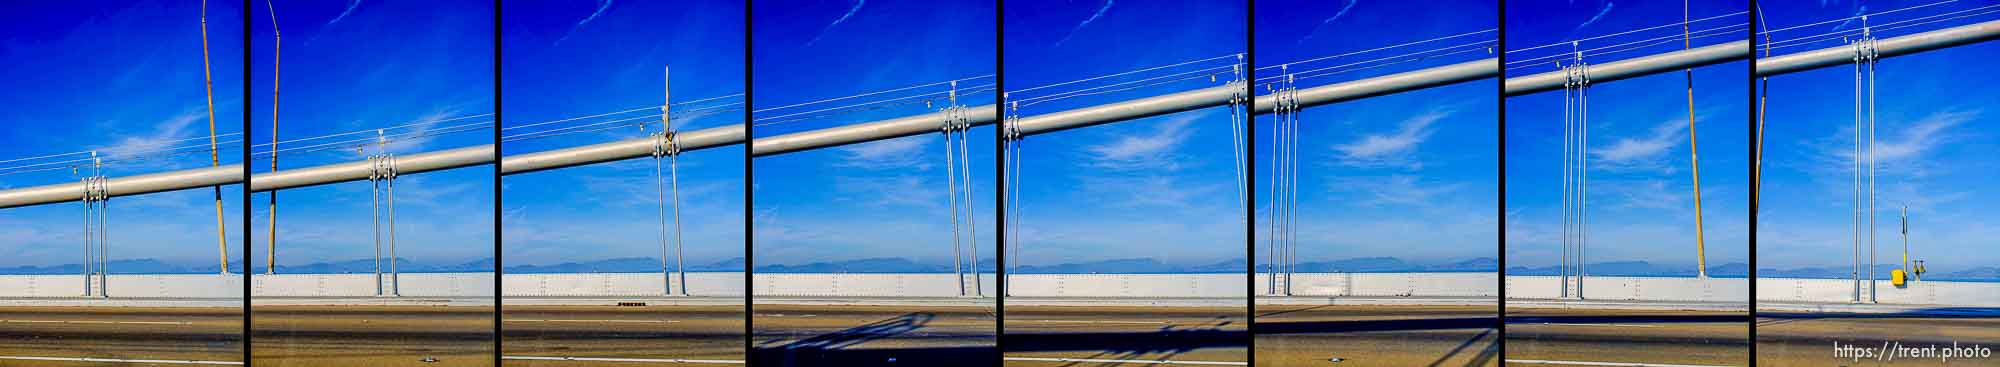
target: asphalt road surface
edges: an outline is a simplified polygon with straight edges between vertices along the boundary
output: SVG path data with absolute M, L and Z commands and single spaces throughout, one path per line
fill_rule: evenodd
M 1509 365 L 1520 366 L 1543 365 L 1617 365 L 1601 363 L 1632 363 L 1689 366 L 1744 366 L 1749 364 L 1749 316 L 1747 312 L 1558 309 L 1536 309 L 1508 307 L 1506 357 Z
M 755 366 L 985 366 L 997 360 L 994 337 L 997 322 L 992 307 L 974 306 L 924 306 L 786 305 L 760 304 L 753 307 L 752 324 L 755 330 L 750 361 Z
M 1302 306 L 1258 305 L 1257 309 L 1255 346 L 1257 366 L 1497 366 L 1499 362 L 1498 306 L 1407 306 L 1339 305 Z
M 2000 317 L 1967 317 L 1891 314 L 1787 313 L 1759 312 L 1757 322 L 1757 365 L 1765 366 L 2000 366 L 2000 351 L 1995 351 L 1987 357 L 1938 358 L 1942 351 L 1956 343 L 1961 348 L 1972 348 L 1976 345 L 1990 351 L 2000 349 Z M 1888 347 L 1922 348 L 1935 345 L 1938 351 L 1929 358 L 1910 358 L 1908 354 L 1891 357 L 1894 353 L 1874 353 L 1880 357 L 1860 356 L 1854 353 L 1836 354 L 1835 344 L 1882 350 L 1886 343 Z
M 1006 366 L 1034 367 L 1039 366 L 1113 366 L 1121 364 L 1106 361 L 1129 360 L 1165 360 L 1200 363 L 1210 362 L 1243 363 L 1248 360 L 1247 308 L 1241 307 L 1145 307 L 1123 306 L 1022 306 L 1008 305 L 1005 316 L 1007 341 Z
M 255 305 L 252 312 L 252 362 L 259 367 L 381 366 L 493 366 L 493 308 L 489 306 L 293 306 Z
M 663 363 L 675 360 L 744 361 L 745 308 L 741 305 L 603 306 L 525 306 L 507 305 L 502 308 L 504 365 L 510 367 L 546 366 L 550 367 L 599 365 L 606 362 L 595 358 L 618 358 L 640 363 L 646 361 Z M 552 360 L 548 358 L 584 358 L 584 360 Z
M 127 366 L 159 365 L 150 363 L 130 363 L 130 361 L 163 360 L 209 362 L 194 365 L 230 365 L 242 362 L 242 321 L 240 308 L 228 307 L 105 307 L 65 306 L 61 307 L 0 307 L 0 366 L 96 366 L 112 364 Z

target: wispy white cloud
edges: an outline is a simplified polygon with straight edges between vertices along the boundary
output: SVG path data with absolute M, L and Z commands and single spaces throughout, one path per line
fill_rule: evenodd
M 1867 12 L 1867 6 L 1857 4 L 1856 10 L 1852 16 L 1830 30 L 1831 31 L 1839 31 L 1845 28 L 1857 20 L 1861 16 Z
M 1304 37 L 1300 39 L 1297 43 L 1302 43 L 1313 38 L 1323 29 L 1349 12 L 1358 2 L 1358 0 L 1348 0 L 1345 5 L 1332 16 L 1325 19 Z
M 1677 172 L 1683 167 L 1677 165 L 1669 153 L 1677 150 L 1682 143 L 1687 142 L 1686 135 L 1688 121 L 1684 119 L 1677 119 L 1659 123 L 1641 134 L 1616 138 L 1610 144 L 1589 151 L 1592 160 L 1590 169 L 1594 171 L 1599 169 L 1616 172 L 1651 172 L 1665 174 Z M 1697 121 L 1706 119 L 1706 115 L 1697 115 Z
M 1089 24 L 1099 19 L 1107 13 L 1114 5 L 1114 0 L 1106 0 L 1102 6 L 1097 11 L 1074 27 L 1064 37 L 1053 45 L 1060 46 L 1076 34 L 1076 33 Z
M 913 168 L 920 170 L 928 170 L 931 166 L 931 160 L 924 159 L 923 148 L 928 147 L 943 149 L 933 135 L 918 135 L 887 140 L 847 146 L 836 148 L 842 155 L 842 159 L 834 164 L 840 167 L 846 167 L 876 170 Z
M 836 26 L 843 23 L 859 12 L 865 5 L 865 0 L 856 0 L 853 6 L 844 14 L 827 25 L 804 45 L 810 47 L 823 37 L 829 31 Z
M 1953 127 L 1978 119 L 1984 112 L 1980 109 L 1955 109 L 1934 112 L 1903 127 L 1888 129 L 1892 135 L 1885 140 L 1879 131 L 1874 145 L 1876 162 L 1879 171 L 1885 174 L 1919 177 L 1928 175 L 1930 169 L 1935 163 L 1925 158 L 1927 154 L 1953 141 L 1951 133 Z M 1852 173 L 1856 155 L 1854 151 L 1854 137 L 1857 132 L 1851 127 L 1843 127 L 1840 132 L 1808 143 L 1817 148 L 1810 170 L 1825 178 L 1844 177 Z
M 1078 178 L 1082 189 L 1101 204 L 1118 208 L 1154 208 L 1185 209 L 1195 207 L 1205 201 L 1212 203 L 1226 203 L 1236 196 L 1223 194 L 1224 186 L 1194 183 L 1171 176 L 1159 175 L 1140 176 L 1084 176 Z
M 1464 183 L 1446 183 L 1422 182 L 1417 176 L 1407 175 L 1392 175 L 1377 177 L 1349 177 L 1328 181 L 1329 190 L 1335 192 L 1356 192 L 1360 194 L 1359 198 L 1343 199 L 1355 205 L 1366 207 L 1399 206 L 1431 206 L 1439 204 L 1440 196 L 1457 191 L 1465 187 Z
M 350 0 L 345 9 L 334 18 L 333 18 L 326 23 L 327 26 L 332 25 L 342 20 L 360 6 L 361 0 Z
M 1395 131 L 1381 134 L 1369 134 L 1350 142 L 1338 144 L 1332 147 L 1338 156 L 1338 163 L 1349 167 L 1382 168 L 1395 167 L 1413 170 L 1422 169 L 1422 163 L 1415 155 L 1418 146 L 1429 139 L 1436 132 L 1431 126 L 1436 122 L 1453 114 L 1453 110 L 1434 110 L 1403 120 Z
M 1085 150 L 1092 153 L 1087 162 L 1088 166 L 1118 170 L 1153 170 L 1174 171 L 1184 167 L 1186 159 L 1176 152 L 1195 132 L 1192 123 L 1209 115 L 1209 111 L 1173 115 L 1151 129 L 1151 134 L 1122 136 L 1101 144 L 1086 146 Z
M 1609 1 L 1606 1 L 1600 11 L 1590 18 L 1576 26 L 1570 33 L 1573 35 L 1585 28 L 1601 20 L 1613 9 L 1615 4 Z
M 564 35 L 553 43 L 558 44 L 572 36 L 585 25 L 596 19 L 611 7 L 613 0 L 601 0 L 596 8 L 590 15 L 573 25 Z

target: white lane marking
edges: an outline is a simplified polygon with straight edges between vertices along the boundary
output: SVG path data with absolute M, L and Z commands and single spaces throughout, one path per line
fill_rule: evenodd
M 9 323 L 56 323 L 79 324 L 132 324 L 155 325 L 191 325 L 191 322 L 179 321 L 111 321 L 89 320 L 0 320 L 0 322 Z
M 1528 364 L 1564 365 L 1581 366 L 1631 367 L 1731 367 L 1729 366 L 1707 365 L 1660 364 L 1646 363 L 1614 362 L 1574 361 L 1538 360 L 1506 359 L 1506 363 Z
M 541 322 L 564 323 L 678 323 L 678 320 L 602 320 L 580 319 L 505 319 L 504 322 Z
M 1016 357 L 1005 357 L 1004 360 L 1011 361 L 1074 363 L 1099 363 L 1122 364 L 1145 364 L 1168 365 L 1214 365 L 1247 366 L 1248 362 L 1214 361 L 1157 360 L 1131 359 L 1133 360 L 1109 359 L 1067 358 Z
M 589 357 L 566 357 L 544 356 L 510 356 L 502 356 L 502 359 L 511 360 L 567 361 L 592 362 L 623 362 L 646 363 L 708 364 L 746 364 L 741 360 L 717 360 L 695 359 L 681 359 L 677 358 L 671 359 L 631 358 Z
M 1656 328 L 1660 326 L 1656 325 L 1628 324 L 1599 324 L 1577 323 L 1541 323 L 1544 325 L 1576 326 L 1593 326 L 1616 327 L 1629 327 L 1652 328 Z
M 243 365 L 243 362 L 221 361 L 186 360 L 125 359 L 82 357 L 51 357 L 29 356 L 0 356 L 0 360 L 21 360 L 44 361 L 87 362 L 112 363 L 130 363 L 163 364 L 206 365 Z
M 1170 322 L 1160 321 L 1106 321 L 1084 320 L 1033 320 L 1034 322 L 1045 323 L 1075 323 L 1098 324 L 1167 324 Z

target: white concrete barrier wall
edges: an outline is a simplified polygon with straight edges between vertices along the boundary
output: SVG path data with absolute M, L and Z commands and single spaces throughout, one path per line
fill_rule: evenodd
M 1245 293 L 1243 274 L 1016 274 L 1009 279 L 1016 297 L 1136 298 L 1181 298 L 1236 297 Z M 1495 297 L 1494 273 L 1298 273 L 1293 288 L 1295 295 L 1337 297 Z M 953 274 L 819 274 L 775 273 L 756 275 L 755 290 L 759 296 L 792 297 L 944 297 L 959 295 Z M 1588 277 L 1582 282 L 1585 299 L 1608 300 L 1695 302 L 1747 302 L 1749 282 L 1740 278 Z M 659 295 L 662 279 L 658 273 L 608 273 L 600 274 L 506 274 L 504 294 L 513 297 L 642 297 Z M 107 279 L 113 298 L 240 298 L 242 275 L 173 274 L 169 275 L 113 275 Z M 2000 307 L 2000 283 L 1935 281 L 1918 281 L 1901 289 L 1881 280 L 1877 300 L 1883 304 L 1953 307 Z M 374 295 L 373 274 L 253 274 L 253 295 L 269 297 L 361 297 Z M 1835 279 L 1766 278 L 1757 280 L 1759 302 L 1846 303 L 1852 301 L 1852 281 Z M 402 275 L 402 295 L 418 297 L 492 297 L 493 273 L 411 273 Z M 82 296 L 82 275 L 0 275 L 0 298 L 68 298 Z M 687 274 L 690 295 L 742 296 L 742 272 L 701 272 Z M 1509 299 L 1559 299 L 1559 276 L 1506 276 L 1505 285 Z M 984 274 L 979 285 L 990 296 L 995 295 L 995 274 Z M 1269 282 L 1261 273 L 1251 286 L 1261 294 Z M 972 286 L 972 276 L 966 276 L 966 286 Z
M 1292 294 L 1296 296 L 1352 297 L 1498 297 L 1497 273 L 1459 272 L 1442 273 L 1294 273 Z M 1258 273 L 1253 287 L 1260 295 L 1268 294 L 1273 285 L 1267 273 Z M 1280 275 L 1274 285 L 1282 292 L 1285 277 Z
M 959 295 L 960 286 L 954 274 L 906 273 L 892 274 L 820 273 L 768 273 L 754 275 L 754 291 L 756 296 L 787 297 L 954 297 Z M 964 284 L 967 295 L 975 294 L 975 285 L 987 296 L 997 296 L 995 285 L 997 274 L 984 274 L 976 280 L 971 274 L 966 274 Z
M 503 276 L 503 295 L 507 297 L 640 297 L 663 296 L 665 279 L 661 273 L 565 273 L 561 274 L 507 274 Z M 742 272 L 686 272 L 686 294 L 693 296 L 743 296 L 744 280 Z M 673 277 L 675 294 L 681 294 L 682 286 L 680 277 Z
M 1749 294 L 1747 278 L 1712 278 L 1706 279 L 1667 277 L 1622 277 L 1593 276 L 1584 278 L 1580 282 L 1571 277 L 1572 284 L 1581 287 L 1583 299 L 1598 300 L 1688 302 L 1747 303 Z M 1556 299 L 1561 297 L 1562 278 L 1558 276 L 1507 276 L 1506 282 L 1508 299 Z
M 1011 296 L 1028 297 L 1138 298 L 1243 298 L 1246 294 L 1245 284 L 1247 276 L 1240 274 L 1016 274 L 1008 278 Z
M 1923 281 L 1910 282 L 1904 287 L 1899 288 L 1885 280 L 1877 280 L 1876 303 L 1884 304 L 1953 307 L 2000 307 L 2000 283 L 1981 282 Z M 1853 301 L 1855 282 L 1851 280 L 1830 279 L 1761 278 L 1757 280 L 1758 301 L 1763 302 L 1813 303 L 1848 303 Z M 1861 299 L 1867 300 L 1867 283 L 1863 282 L 1861 290 Z
M 362 297 L 375 296 L 375 274 L 282 274 L 268 275 L 258 274 L 252 276 L 252 297 Z M 400 295 L 410 297 L 493 297 L 494 273 L 405 273 L 397 277 L 401 282 Z M 393 282 L 391 277 L 385 274 L 382 280 L 384 294 L 388 294 L 392 288 Z
M 116 298 L 233 298 L 240 299 L 242 295 L 242 276 L 235 274 L 145 274 L 129 275 L 113 274 L 105 279 L 109 296 Z M 0 298 L 53 298 L 82 296 L 84 288 L 84 275 L 10 275 L 0 276 Z

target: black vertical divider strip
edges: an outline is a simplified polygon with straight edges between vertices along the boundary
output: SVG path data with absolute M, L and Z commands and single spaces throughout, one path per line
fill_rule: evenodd
M 243 226 L 242 254 L 243 268 L 240 273 L 242 277 L 242 293 L 240 314 L 242 319 L 242 360 L 246 366 L 250 365 L 251 349 L 251 297 L 252 289 L 251 272 L 251 263 L 253 256 L 250 252 L 253 236 L 251 232 L 252 225 L 251 220 L 252 214 L 250 182 L 252 177 L 252 150 L 253 146 L 250 132 L 252 103 L 251 86 L 252 77 L 251 68 L 252 53 L 251 40 L 252 29 L 250 19 L 252 4 L 250 0 L 244 0 L 242 8 L 242 68 L 241 84 L 243 100 L 242 115 L 243 134 L 241 154 L 242 170 L 242 202 L 240 210 Z
M 1004 365 L 1005 351 L 1005 300 L 1008 295 L 1007 281 L 1008 277 L 1006 258 L 1008 241 L 1007 230 L 1013 223 L 1007 222 L 1006 203 L 1019 198 L 1009 197 L 1010 189 L 1006 171 L 1009 141 L 1008 132 L 1012 122 L 1007 119 L 1005 75 L 1004 40 L 1005 0 L 995 0 L 994 8 L 995 40 L 994 80 L 996 92 L 994 96 L 998 124 L 995 130 L 995 168 L 998 190 L 995 203 L 997 239 L 995 249 L 996 279 L 994 353 L 995 365 Z M 976 259 L 973 270 L 978 271 Z
M 751 366 L 756 366 L 754 346 L 754 249 L 754 217 L 753 213 L 754 159 L 751 149 L 755 136 L 753 114 L 755 107 L 753 76 L 754 72 L 752 32 L 753 28 L 753 0 L 744 0 L 743 40 L 744 72 L 743 80 L 745 107 L 743 111 L 743 120 L 745 124 L 745 139 L 743 152 L 744 192 L 743 214 L 744 222 L 744 281 L 743 286 L 744 328 L 743 347 L 745 363 Z
M 1497 252 L 1496 284 L 1497 290 L 1495 327 L 1497 338 L 1495 342 L 1498 349 L 1498 356 L 1503 366 L 1506 362 L 1506 303 L 1507 299 L 1506 276 L 1507 263 L 1506 242 L 1506 174 L 1506 106 L 1505 81 L 1507 77 L 1505 67 L 1507 61 L 1506 32 L 1506 0 L 1497 1 L 1496 20 L 1496 58 L 1500 71 L 1496 85 L 1497 123 L 1496 133 L 1498 170 L 1496 180 L 1498 187 L 1496 194 L 1498 201 L 1496 206 L 1497 224 L 1496 246 Z
M 1256 303 L 1255 280 L 1256 276 L 1255 227 L 1254 192 L 1255 183 L 1254 145 L 1255 119 L 1254 106 L 1256 72 L 1255 33 L 1255 19 L 1257 12 L 1254 0 L 1245 0 L 1245 56 L 1242 67 L 1245 71 L 1244 88 L 1244 95 L 1248 99 L 1242 112 L 1244 118 L 1246 149 L 1242 158 L 1246 167 L 1245 176 L 1243 216 L 1246 259 L 1245 279 L 1246 321 L 1246 363 L 1254 367 L 1256 351 Z
M 1757 123 L 1761 117 L 1758 98 L 1759 88 L 1768 86 L 1757 84 L 1756 67 L 1759 23 L 1761 10 L 1756 0 L 1750 0 L 1750 11 L 1746 13 L 1749 19 L 1746 35 L 1751 39 L 1751 56 L 1748 63 L 1746 81 L 1751 87 L 1746 88 L 1749 116 L 1747 120 L 1750 144 L 1746 144 L 1746 153 L 1753 158 L 1749 160 L 1746 169 L 1751 172 L 1753 189 L 1750 197 L 1748 221 L 1749 237 L 1747 284 L 1749 292 L 1747 302 L 1749 319 L 1747 323 L 1748 365 L 1756 366 L 1757 336 L 1756 330 L 1757 318 L 1757 215 L 1760 209 L 1761 177 L 1757 175 L 1757 146 L 1762 143 L 1757 139 L 1760 127 Z
M 502 326 L 503 298 L 503 268 L 504 264 L 502 250 L 502 202 L 500 160 L 503 155 L 500 134 L 501 127 L 505 122 L 502 113 L 502 55 L 502 22 L 502 0 L 495 0 L 493 4 L 493 52 L 492 61 L 493 85 L 492 89 L 494 124 L 492 136 L 493 152 L 492 181 L 493 203 L 492 207 L 493 243 L 493 272 L 495 277 L 493 281 L 493 366 L 502 365 L 502 341 L 504 337 Z

